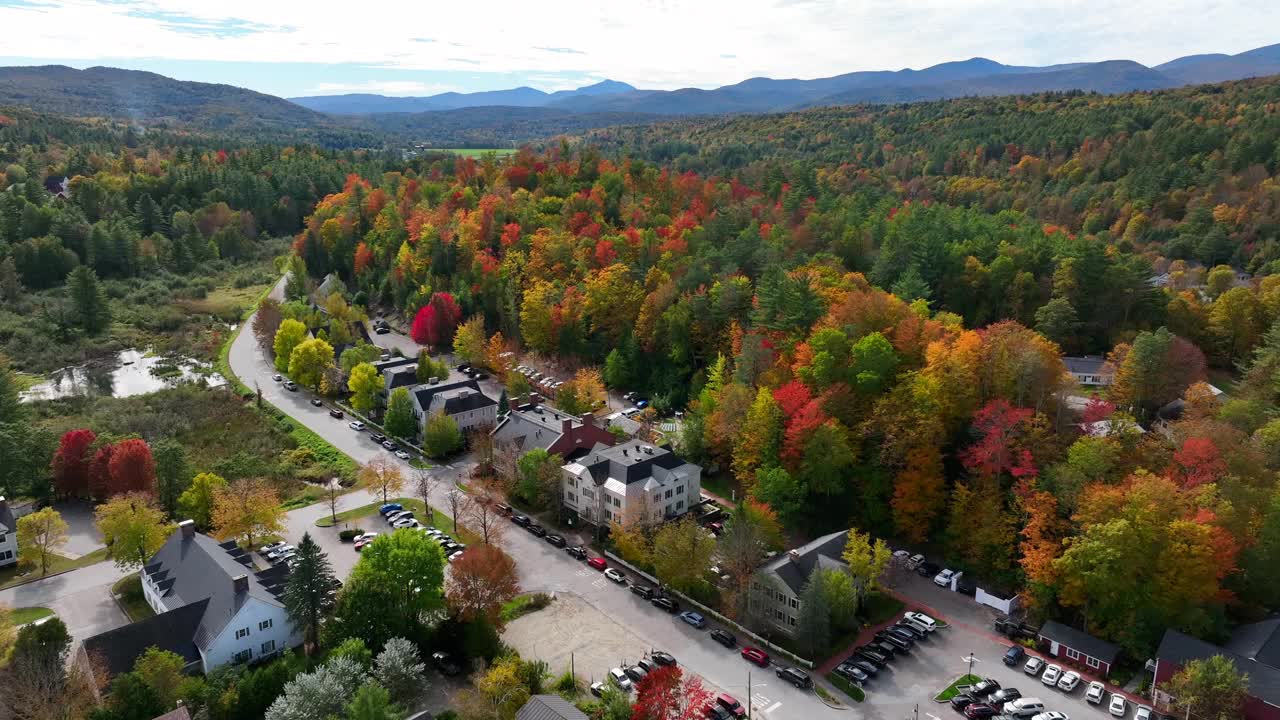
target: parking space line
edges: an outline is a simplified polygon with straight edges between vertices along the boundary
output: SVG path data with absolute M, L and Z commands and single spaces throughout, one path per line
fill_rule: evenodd
M 765 713 L 771 713 L 782 705 L 781 701 L 778 701 L 764 710 Z

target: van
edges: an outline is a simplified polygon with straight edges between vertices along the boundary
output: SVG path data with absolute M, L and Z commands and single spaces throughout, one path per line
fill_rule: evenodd
M 1042 701 L 1037 698 L 1020 698 L 1004 704 L 1002 709 L 1004 713 L 1016 718 L 1028 718 L 1045 711 L 1045 707 Z

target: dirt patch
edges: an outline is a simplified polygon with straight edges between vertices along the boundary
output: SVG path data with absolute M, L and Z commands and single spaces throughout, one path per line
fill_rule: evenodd
M 546 661 L 553 675 L 569 669 L 571 654 L 576 674 L 588 683 L 604 679 L 611 668 L 635 663 L 649 648 L 640 638 L 574 594 L 558 593 L 555 600 L 546 608 L 517 619 L 508 625 L 503 635 L 504 642 L 516 649 L 524 657 L 535 657 Z

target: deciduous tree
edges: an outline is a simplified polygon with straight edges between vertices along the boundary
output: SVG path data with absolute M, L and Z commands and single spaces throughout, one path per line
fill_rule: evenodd
M 463 436 L 455 420 L 442 412 L 436 412 L 429 416 L 424 430 L 423 443 L 423 448 L 429 457 L 436 458 L 444 457 L 460 449 L 463 443 Z
M 715 540 L 691 518 L 664 523 L 655 534 L 652 554 L 655 575 L 665 584 L 683 592 L 691 592 L 702 580 L 702 576 L 708 569 L 715 551 Z
M 1248 696 L 1249 676 L 1223 655 L 1215 655 L 1208 658 L 1189 660 L 1162 688 L 1174 698 L 1174 707 L 1185 711 L 1189 717 L 1201 718 L 1205 720 L 1233 720 L 1242 716 L 1242 709 Z
M 380 653 L 376 656 L 373 673 L 379 684 L 389 692 L 392 701 L 412 707 L 414 702 L 424 694 L 427 688 L 426 668 L 422 661 L 417 647 L 410 641 L 397 637 L 389 640 Z
M 143 440 L 134 438 L 123 440 L 115 444 L 109 464 L 111 494 L 139 492 L 148 494 L 154 490 L 156 481 L 156 469 L 150 446 Z
M 464 362 L 471 364 L 486 364 L 486 338 L 483 315 L 474 315 L 464 323 L 458 325 L 453 337 L 453 346 L 454 354 Z
M 387 433 L 395 437 L 410 439 L 416 438 L 418 431 L 418 425 L 413 406 L 413 401 L 407 388 L 401 387 L 393 390 L 388 400 L 384 423 Z
M 655 669 L 636 685 L 636 700 L 632 708 L 631 720 L 701 720 L 705 715 L 706 709 L 714 700 L 714 693 L 704 687 L 697 675 L 685 675 L 678 666 L 668 666 Z
M 895 479 L 892 506 L 895 527 L 902 536 L 914 542 L 923 542 L 947 501 L 941 459 L 937 450 L 931 447 L 917 447 L 907 451 L 905 467 L 899 471 Z
M 184 446 L 173 439 L 165 439 L 156 445 L 154 452 L 156 479 L 156 494 L 160 505 L 171 517 L 177 513 L 179 498 L 185 490 L 191 479 Z
M 207 530 L 212 526 L 215 501 L 219 491 L 226 487 L 226 482 L 222 477 L 212 473 L 200 473 L 193 478 L 190 485 L 179 498 L 178 505 L 185 517 L 194 521 L 197 526 L 203 530 Z
M 68 540 L 68 526 L 59 513 L 51 507 L 47 507 L 19 518 L 17 530 L 18 542 L 24 559 L 34 561 L 39 567 L 42 576 L 47 574 L 49 562 L 56 553 Z
M 117 567 L 127 569 L 139 567 L 163 545 L 172 528 L 164 522 L 164 513 L 149 494 L 135 492 L 115 496 L 95 509 L 96 526 L 101 533 Z
M 274 358 L 274 364 L 276 369 L 281 372 L 289 372 L 293 350 L 309 337 L 307 327 L 296 319 L 286 319 L 281 322 L 273 340 Z
M 367 415 L 376 407 L 378 394 L 384 386 L 384 382 L 372 364 L 362 362 L 352 368 L 348 382 L 348 388 L 352 394 L 350 402 L 353 408 L 358 412 Z
M 501 606 L 516 596 L 520 591 L 515 561 L 499 548 L 493 545 L 471 546 L 451 564 L 447 586 L 447 599 L 450 607 L 467 620 L 483 619 L 490 623 L 501 627 Z
M 245 478 L 230 483 L 218 489 L 215 495 L 212 516 L 212 524 L 215 536 L 220 539 L 243 538 L 248 546 L 253 546 L 255 538 L 280 533 L 283 529 L 284 512 L 276 492 L 264 481 L 254 478 Z
M 446 292 L 437 292 L 432 294 L 429 302 L 418 310 L 411 325 L 411 336 L 414 341 L 422 345 L 437 347 L 453 339 L 455 329 L 463 313 L 451 294 Z
M 851 529 L 841 557 L 848 566 L 848 571 L 856 585 L 863 594 L 876 590 L 878 580 L 887 566 L 892 555 L 892 551 L 882 539 L 872 540 L 869 534 L 859 532 Z
M 83 428 L 70 430 L 63 434 L 52 462 L 55 486 L 60 494 L 71 496 L 85 496 L 89 489 L 89 473 L 91 458 L 90 450 L 96 441 L 96 434 L 91 429 Z
M 334 365 L 334 348 L 326 341 L 318 337 L 301 341 L 290 351 L 288 369 L 290 376 L 297 382 L 318 392 L 327 369 Z
M 276 335 L 284 318 L 278 301 L 270 297 L 265 297 L 259 304 L 253 318 L 252 329 L 257 343 L 261 351 L 268 357 L 274 358 L 274 347 Z
M 359 469 L 358 478 L 362 486 L 373 493 L 381 493 L 383 503 L 389 502 L 389 497 L 400 492 L 404 485 L 404 477 L 398 465 L 386 458 L 379 457 Z

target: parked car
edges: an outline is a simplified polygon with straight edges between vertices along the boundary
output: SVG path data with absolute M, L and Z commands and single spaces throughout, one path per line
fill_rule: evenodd
M 1103 700 L 1106 692 L 1104 684 L 1098 681 L 1092 681 L 1087 687 L 1085 693 L 1085 699 L 1092 704 L 1100 704 Z
M 355 551 L 360 552 L 363 548 L 369 544 L 374 541 L 375 537 L 367 537 L 363 539 L 358 540 L 353 543 L 353 547 Z
M 986 678 L 974 685 L 970 694 L 977 698 L 983 698 L 994 693 L 1002 688 L 999 682 L 992 678 Z
M 891 656 L 887 655 L 872 645 L 863 645 L 855 650 L 855 654 L 879 667 L 883 667 L 888 664 Z
M 612 581 L 619 584 L 626 584 L 626 577 L 621 572 L 614 568 L 607 568 L 604 572 L 605 576 Z
M 911 569 L 915 569 L 924 564 L 926 559 L 923 554 L 913 554 L 907 560 L 907 566 Z
M 1011 688 L 1003 688 L 995 692 L 988 698 L 987 702 L 997 707 L 1001 707 L 1006 703 L 1023 697 L 1019 689 L 1010 687 Z
M 566 553 L 575 558 L 581 560 L 587 560 L 587 554 L 584 548 L 580 546 L 565 547 Z
M 1045 661 L 1038 657 L 1033 656 L 1028 659 L 1023 668 L 1024 673 L 1028 675 L 1035 676 L 1039 674 L 1045 665 Z
M 310 404 L 315 407 L 322 407 L 323 403 L 321 399 L 317 398 L 313 398 L 310 400 Z
M 625 674 L 635 683 L 639 683 L 644 680 L 648 673 L 647 670 L 640 665 L 634 665 L 624 669 Z
M 382 447 L 390 451 L 394 451 L 398 449 L 398 447 L 393 440 L 388 439 L 381 442 Z
M 604 571 L 607 567 L 607 561 L 602 557 L 591 557 L 587 562 L 589 566 L 600 571 Z
M 909 652 L 913 644 L 913 641 L 905 639 L 887 629 L 876 633 L 874 637 L 881 642 L 886 642 L 894 646 L 899 652 Z
M 675 613 L 679 611 L 679 603 L 675 600 L 671 598 L 663 596 L 650 599 L 651 604 L 669 613 Z
M 1061 667 L 1055 664 L 1050 664 L 1045 668 L 1040 680 L 1044 685 L 1052 687 L 1056 686 L 1058 681 L 1061 677 L 1063 671 Z
M 788 682 L 799 689 L 806 689 L 813 686 L 811 678 L 808 674 L 794 667 L 781 667 L 775 670 L 776 676 Z
M 447 555 L 446 560 L 450 563 L 454 562 L 463 555 L 463 550 L 456 550 Z
M 1137 705 L 1134 716 L 1134 720 L 1151 720 L 1152 716 L 1152 708 L 1145 705 Z
M 954 570 L 944 569 L 934 577 L 934 584 L 940 587 L 950 587 L 953 578 L 955 574 Z
M 1003 662 L 1006 666 L 1013 667 L 1023 660 L 1026 655 L 1026 651 L 1024 647 L 1020 645 L 1011 645 L 1006 651 L 1003 657 Z
M 1069 720 L 1069 716 L 1065 713 L 1058 711 L 1045 711 L 1032 716 L 1031 720 Z
M 1117 693 L 1112 693 L 1110 697 L 1110 701 L 1108 706 L 1108 710 L 1111 715 L 1117 717 L 1124 717 L 1127 712 L 1127 700 L 1124 696 Z
M 377 443 L 381 443 L 387 439 L 385 435 L 381 433 L 377 432 L 373 432 L 369 434 L 371 440 Z
M 1078 685 L 1081 679 L 1079 673 L 1072 671 L 1066 671 L 1057 682 L 1057 688 L 1066 692 L 1072 692 Z
M 748 661 L 761 667 L 768 667 L 770 660 L 769 655 L 765 652 L 757 648 L 751 647 L 745 647 L 740 651 L 741 656 Z
M 530 522 L 526 529 L 535 536 L 540 537 L 545 537 L 547 534 L 547 530 L 535 522 Z
M 393 523 L 392 527 L 396 529 L 413 529 L 421 526 L 416 519 L 411 516 L 400 519 Z
M 851 682 L 862 684 L 869 680 L 870 676 L 862 670 L 849 662 L 842 662 L 833 670 L 837 675 Z
M 410 510 L 403 510 L 394 511 L 387 513 L 384 517 L 387 523 L 391 524 L 407 516 L 412 517 L 414 513 Z
M 938 628 L 938 622 L 931 617 L 922 613 L 916 612 L 904 612 L 903 620 L 914 627 L 919 627 L 929 634 Z
M 905 621 L 899 621 L 899 622 L 887 628 L 886 629 L 903 638 L 913 642 L 927 639 L 928 633 L 925 631 Z
M 710 633 L 711 638 L 722 645 L 727 648 L 734 648 L 737 644 L 736 636 L 726 630 L 720 629 L 713 629 Z
M 281 544 L 267 553 L 267 559 L 273 561 L 273 562 L 279 560 L 284 555 L 291 552 L 296 552 L 296 548 L 294 546 L 287 544 Z
M 859 658 L 855 655 L 848 658 L 845 662 L 859 669 L 870 678 L 876 675 L 881 667 L 867 660 Z
M 564 548 L 566 544 L 565 538 L 557 534 L 549 534 L 543 539 L 549 544 L 556 547 Z
M 517 525 L 524 527 L 529 525 L 531 521 L 527 516 L 519 513 L 514 513 L 511 517 L 512 522 Z
M 263 546 L 259 549 L 259 553 L 265 556 L 278 549 L 287 545 L 285 541 L 281 540 Z
M 398 503 L 387 503 L 380 506 L 379 511 L 381 515 L 385 516 L 393 512 L 400 511 L 404 509 L 402 505 Z
M 873 640 L 869 645 L 876 649 L 889 658 L 895 657 L 898 653 L 898 648 L 894 645 L 885 641 L 873 639 Z
M 679 614 L 680 619 L 686 623 L 698 629 L 704 628 L 707 624 L 705 618 L 699 613 L 692 611 L 686 611 Z
M 494 506 L 500 512 L 509 515 L 513 512 L 513 508 L 509 505 L 504 503 L 499 503 Z
M 298 388 L 297 384 L 292 381 L 288 381 L 284 383 L 285 389 L 292 392 L 297 392 Z
M 660 667 L 673 666 L 677 665 L 676 659 L 670 654 L 664 651 L 653 651 L 650 655 L 651 660 Z
M 725 693 L 722 693 L 716 696 L 715 703 L 716 705 L 726 710 L 734 717 L 745 717 L 746 713 L 745 707 L 735 698 Z
M 967 706 L 964 711 L 965 717 L 971 720 L 980 720 L 988 718 L 992 718 L 998 715 L 998 711 L 990 705 L 983 703 L 975 703 Z
M 432 654 L 432 661 L 436 668 L 443 674 L 447 676 L 455 676 L 461 674 L 463 669 L 461 665 L 455 657 L 449 653 L 445 652 L 436 652 Z
M 970 705 L 975 703 L 977 701 L 972 696 L 966 693 L 962 693 L 952 697 L 950 701 L 951 707 L 956 711 L 961 712 Z
M 590 687 L 590 691 L 592 695 L 598 698 L 604 697 L 603 696 L 606 686 L 603 682 L 593 682 Z
M 276 382 L 280 382 L 283 380 L 283 376 L 279 374 L 273 374 L 272 379 Z
M 614 668 L 609 671 L 609 680 L 620 689 L 625 692 L 630 692 L 632 688 L 632 682 L 623 669 L 619 668 Z
M 287 563 L 298 555 L 296 551 L 293 549 L 278 555 L 271 559 L 274 564 Z
M 385 325 L 376 326 L 374 332 L 380 335 L 389 334 L 391 331 L 389 327 Z
M 942 568 L 937 564 L 930 562 L 924 562 L 916 568 L 916 573 L 922 577 L 934 577 Z
M 404 461 L 409 461 L 411 458 L 410 454 L 403 450 L 398 449 L 393 453 L 397 458 Z
M 339 419 L 344 419 L 344 412 L 340 409 L 336 408 L 332 408 L 329 410 L 329 414 L 332 418 Z

